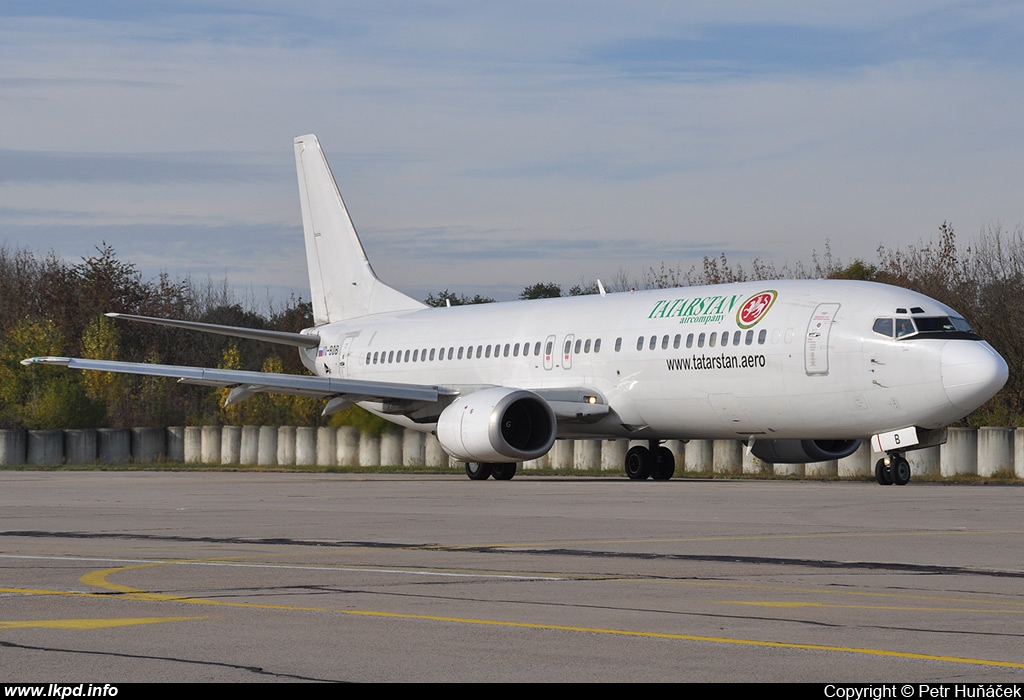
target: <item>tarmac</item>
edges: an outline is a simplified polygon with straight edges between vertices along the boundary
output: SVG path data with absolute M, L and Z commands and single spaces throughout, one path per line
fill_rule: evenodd
M 567 478 L 521 474 L 510 482 L 472 482 L 461 476 L 342 475 L 301 473 L 0 471 L 0 677 L 5 682 L 59 683 L 340 681 L 345 682 L 620 682 L 1023 683 L 1024 671 L 1024 488 L 923 483 L 897 488 L 857 482 L 690 480 L 632 482 L 622 478 Z

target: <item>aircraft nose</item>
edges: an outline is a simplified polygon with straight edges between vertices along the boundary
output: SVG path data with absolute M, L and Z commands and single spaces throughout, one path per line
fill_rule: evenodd
M 1001 389 L 1008 379 L 1008 367 L 1005 360 L 986 342 L 954 340 L 946 343 L 941 356 L 941 374 L 943 387 L 948 398 L 954 405 L 966 411 L 972 411 L 993 396 Z

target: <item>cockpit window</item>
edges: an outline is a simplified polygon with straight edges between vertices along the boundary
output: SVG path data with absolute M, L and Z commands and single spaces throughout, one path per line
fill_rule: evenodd
M 899 339 L 921 339 L 925 338 L 940 339 L 957 339 L 980 340 L 980 337 L 961 316 L 928 316 L 910 318 L 902 317 L 892 318 L 884 317 L 876 318 L 873 323 L 872 330 L 882 336 Z
M 876 318 L 872 328 L 875 333 L 891 338 L 893 335 L 893 318 Z
M 916 331 L 913 320 L 907 318 L 895 318 L 896 338 L 901 338 L 906 336 L 913 335 Z

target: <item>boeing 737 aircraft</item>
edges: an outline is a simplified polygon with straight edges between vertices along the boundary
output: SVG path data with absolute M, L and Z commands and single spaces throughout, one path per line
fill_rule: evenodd
M 470 479 L 512 479 L 518 462 L 543 457 L 559 438 L 626 438 L 642 442 L 627 452 L 624 468 L 630 478 L 668 480 L 674 473 L 673 453 L 661 443 L 670 439 L 741 439 L 758 458 L 771 463 L 804 463 L 850 456 L 869 435 L 877 452 L 876 479 L 881 484 L 906 484 L 911 474 L 904 452 L 944 442 L 945 428 L 992 397 L 1007 381 L 1008 365 L 954 310 L 921 294 L 877 283 L 832 280 L 753 282 L 584 296 L 431 309 L 378 280 L 370 265 L 316 137 L 308 134 L 294 139 L 303 226 L 315 326 L 296 334 L 116 314 L 112 316 L 296 346 L 310 376 L 54 357 L 31 358 L 24 363 L 58 364 L 74 368 L 173 377 L 185 383 L 230 387 L 229 405 L 263 391 L 326 398 L 325 415 L 356 403 L 398 425 L 435 434 L 446 452 L 464 463 Z

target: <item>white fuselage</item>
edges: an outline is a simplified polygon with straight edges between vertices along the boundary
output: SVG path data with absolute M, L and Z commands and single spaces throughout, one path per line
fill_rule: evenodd
M 302 351 L 304 363 L 317 375 L 436 386 L 467 391 L 493 385 L 538 391 L 577 387 L 593 391 L 611 410 L 593 422 L 560 423 L 558 436 L 632 437 L 646 439 L 740 438 L 750 437 L 851 439 L 908 426 L 939 429 L 973 410 L 1005 382 L 1005 363 L 985 341 L 964 339 L 884 337 L 872 329 L 876 318 L 956 315 L 951 309 L 921 294 L 877 283 L 822 280 L 755 282 L 383 313 L 318 327 L 320 350 Z M 435 426 L 385 414 L 387 419 L 428 432 Z M 380 413 L 378 403 L 362 405 Z

